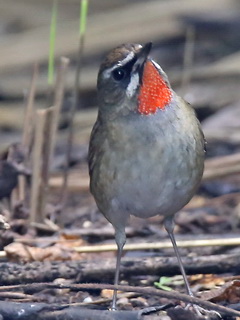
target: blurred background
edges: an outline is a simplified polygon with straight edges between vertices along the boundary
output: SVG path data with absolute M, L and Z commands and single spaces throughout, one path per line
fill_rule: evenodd
M 77 113 L 74 120 L 75 127 L 74 144 L 71 155 L 71 166 L 82 166 L 77 172 L 82 176 L 76 176 L 71 182 L 71 190 L 79 195 L 79 190 L 88 191 L 87 155 L 89 136 L 97 114 L 96 81 L 99 65 L 104 55 L 114 47 L 122 43 L 131 42 L 140 43 L 153 42 L 152 56 L 162 67 L 167 74 L 174 89 L 193 105 L 202 124 L 208 143 L 207 158 L 232 154 L 240 151 L 240 89 L 240 2 L 236 0 L 204 0 L 200 1 L 186 0 L 130 0 L 89 0 L 89 6 L 83 60 L 83 66 L 80 77 L 80 97 Z M 0 0 L 0 149 L 1 153 L 12 143 L 20 141 L 23 127 L 24 109 L 35 62 L 39 63 L 39 74 L 36 87 L 35 109 L 50 107 L 49 88 L 47 78 L 49 43 L 49 35 L 52 6 L 52 1 L 46 0 L 37 1 L 27 0 Z M 69 111 L 72 101 L 78 49 L 79 0 L 59 0 L 58 9 L 55 60 L 56 71 L 58 69 L 60 57 L 65 56 L 71 60 L 66 77 L 66 92 L 62 107 L 56 151 L 52 167 L 56 172 L 63 167 L 65 151 L 68 143 L 66 136 L 69 124 Z M 212 197 L 239 190 L 239 174 L 223 182 L 215 179 L 203 184 L 202 190 Z M 60 181 L 52 181 L 52 187 L 60 187 Z
M 239 257 L 239 247 L 220 248 L 223 236 L 231 238 L 234 233 L 239 236 L 240 228 L 240 50 L 240 0 L 89 0 L 89 6 L 80 80 L 79 91 L 80 96 L 74 121 L 74 133 L 73 146 L 70 157 L 70 170 L 67 193 L 62 192 L 62 170 L 65 164 L 71 109 L 73 102 L 79 38 L 79 0 L 58 0 L 57 30 L 55 42 L 55 74 L 59 69 L 60 58 L 64 56 L 71 60 L 66 75 L 66 90 L 62 105 L 54 157 L 51 163 L 51 172 L 49 181 L 50 193 L 46 187 L 48 180 L 44 165 L 40 177 L 23 179 L 23 192 L 5 216 L 12 227 L 0 234 L 0 250 L 7 252 L 8 261 L 61 260 L 79 259 L 80 255 L 70 254 L 68 241 L 75 238 L 81 242 L 74 245 L 113 243 L 114 234 L 112 228 L 98 211 L 89 190 L 89 182 L 87 160 L 89 136 L 97 115 L 96 82 L 98 69 L 102 59 L 107 52 L 117 45 L 128 42 L 141 43 L 153 42 L 152 57 L 158 62 L 169 77 L 170 82 L 175 91 L 193 105 L 201 122 L 207 141 L 206 167 L 202 184 L 198 193 L 176 219 L 176 231 L 178 239 L 191 240 L 199 238 L 219 238 L 219 246 L 191 249 L 194 256 L 234 252 Z M 51 93 L 54 87 L 48 85 L 48 63 L 50 26 L 53 1 L 45 0 L 0 0 L 0 157 L 11 144 L 22 141 L 25 110 L 35 62 L 39 64 L 39 74 L 36 81 L 35 110 L 49 108 L 52 104 Z M 161 224 L 162 217 L 155 217 L 147 221 L 133 218 L 127 232 L 129 242 L 136 243 L 146 242 L 154 243 L 167 236 Z M 60 246 L 67 246 L 57 258 L 52 244 L 53 238 L 44 240 L 52 249 L 52 257 L 36 236 L 54 235 L 57 242 L 60 237 Z M 28 161 L 23 161 L 31 172 L 38 169 L 37 162 L 42 155 L 40 147 Z M 43 176 L 47 182 L 42 189 L 43 196 L 35 197 L 33 202 L 34 189 L 32 181 L 37 185 Z M 172 255 L 172 249 L 158 251 L 129 253 L 126 255 Z M 26 257 L 25 253 L 34 248 L 43 246 L 44 255 L 39 257 L 34 253 Z M 0 199 L 9 177 L 1 185 L 2 163 L 0 159 Z M 91 255 L 98 260 L 113 256 L 113 252 Z M 113 269 L 101 280 L 112 281 Z M 28 249 L 19 250 L 18 242 L 29 244 Z M 42 212 L 41 219 L 31 213 Z M 80 258 L 87 259 L 92 256 L 83 254 Z M 174 274 L 176 268 L 172 272 L 168 266 L 169 274 Z M 29 217 L 34 224 L 29 227 Z M 16 173 L 12 184 L 16 185 Z M 188 249 L 184 248 L 184 253 L 188 254 Z M 45 135 L 44 140 L 48 140 L 49 136 Z M 64 231 L 66 237 L 61 239 Z M 152 286 L 153 278 L 149 277 Z M 140 283 L 137 279 L 133 284 Z M 34 170 L 31 165 L 36 164 Z M 36 205 L 38 199 L 40 204 Z
M 236 0 L 204 0 L 200 1 L 184 0 L 152 0 L 146 1 L 136 0 L 132 1 L 124 0 L 90 0 L 81 81 L 81 98 L 78 108 L 86 111 L 83 118 L 76 116 L 77 133 L 75 140 L 77 145 L 88 140 L 88 134 L 96 113 L 96 78 L 99 65 L 104 54 L 115 46 L 125 42 L 134 42 L 145 43 L 152 40 L 154 47 L 152 55 L 168 75 L 173 88 L 196 108 L 200 120 L 206 120 L 203 124 L 209 143 L 213 140 L 228 142 L 234 148 L 233 144 L 238 144 L 240 136 L 238 129 L 239 125 L 238 113 L 240 66 L 240 2 Z M 22 129 L 23 117 L 24 96 L 29 88 L 34 61 L 40 63 L 40 75 L 37 82 L 36 108 L 47 106 L 46 96 L 48 88 L 47 79 L 47 66 L 49 47 L 49 33 L 51 17 L 52 2 L 48 0 L 35 1 L 29 0 L 0 0 L 0 115 L 0 129 L 1 137 L 0 150 L 4 149 L 9 143 L 17 140 Z M 61 56 L 68 56 L 71 60 L 67 77 L 67 92 L 63 106 L 64 111 L 68 110 L 74 81 L 78 43 L 79 0 L 60 0 L 58 11 L 56 45 L 56 66 Z M 223 111 L 228 106 L 228 115 L 212 119 L 212 114 Z M 218 153 L 226 153 L 229 145 L 223 145 L 223 150 L 218 149 Z M 67 126 L 67 119 L 62 116 L 61 127 Z

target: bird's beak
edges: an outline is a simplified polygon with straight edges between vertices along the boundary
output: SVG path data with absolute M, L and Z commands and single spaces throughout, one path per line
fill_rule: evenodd
M 146 44 L 145 44 L 136 55 L 137 60 L 136 61 L 133 67 L 133 73 L 139 72 L 140 78 L 142 77 L 143 69 L 144 69 L 144 65 L 148 57 L 152 47 L 152 43 L 150 42 Z

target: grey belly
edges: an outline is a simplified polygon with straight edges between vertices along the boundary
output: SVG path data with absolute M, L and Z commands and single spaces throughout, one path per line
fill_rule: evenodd
M 196 169 L 191 165 L 185 161 L 174 157 L 169 157 L 165 163 L 161 162 L 161 157 L 158 162 L 152 162 L 149 158 L 139 161 L 134 160 L 134 166 L 129 158 L 125 164 L 121 163 L 121 168 L 115 170 L 116 174 L 111 188 L 112 192 L 111 203 L 111 210 L 127 215 L 131 214 L 143 218 L 150 217 L 159 214 L 169 216 L 173 215 L 185 205 L 191 198 L 199 181 L 199 175 Z

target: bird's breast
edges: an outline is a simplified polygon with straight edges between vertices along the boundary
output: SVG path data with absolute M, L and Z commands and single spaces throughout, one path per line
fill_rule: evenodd
M 189 120 L 180 114 L 176 117 L 166 113 L 170 110 L 158 115 L 133 117 L 119 119 L 107 125 L 102 145 L 98 155 L 98 163 L 96 177 L 98 187 L 92 189 L 98 199 L 97 193 L 101 192 L 99 203 L 100 210 L 108 217 L 108 212 L 125 215 L 132 214 L 143 218 L 159 214 L 166 215 L 173 215 L 189 201 L 194 193 L 202 176 L 204 156 L 203 143 L 200 138 L 201 133 L 195 116 Z

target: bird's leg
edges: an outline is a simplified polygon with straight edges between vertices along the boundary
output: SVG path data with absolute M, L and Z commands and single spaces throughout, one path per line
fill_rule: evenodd
M 119 284 L 119 278 L 121 259 L 123 250 L 126 240 L 125 230 L 123 229 L 124 230 L 115 229 L 115 238 L 117 246 L 117 253 L 116 268 L 115 273 L 114 284 L 115 286 Z M 116 306 L 117 296 L 117 289 L 114 289 L 113 298 L 112 303 L 111 310 L 117 310 Z
M 164 224 L 166 231 L 167 231 L 172 243 L 175 253 L 177 257 L 178 262 L 180 269 L 182 275 L 184 280 L 186 290 L 189 296 L 194 297 L 189 284 L 185 271 L 177 245 L 175 239 L 173 231 L 174 231 L 174 222 L 172 218 L 167 218 L 166 220 L 165 218 Z M 205 314 L 213 313 L 217 315 L 217 317 L 221 319 L 221 318 L 220 314 L 213 311 L 209 311 L 204 309 L 197 305 L 196 305 L 189 304 L 185 307 L 188 308 L 191 306 L 199 316 L 201 316 Z
M 174 222 L 172 218 L 167 218 L 166 220 L 165 218 L 164 224 L 166 231 L 167 231 L 171 241 L 177 258 L 181 273 L 182 274 L 185 285 L 186 290 L 189 296 L 194 296 L 191 290 L 186 274 L 181 258 L 177 245 L 175 240 L 174 233 Z
M 118 285 L 119 281 L 120 266 L 122 254 L 123 248 L 123 246 L 118 246 L 117 255 L 116 267 L 114 281 L 114 285 Z M 114 289 L 113 297 L 112 302 L 111 310 L 113 310 L 113 311 L 117 309 L 116 307 L 117 295 L 117 289 Z

